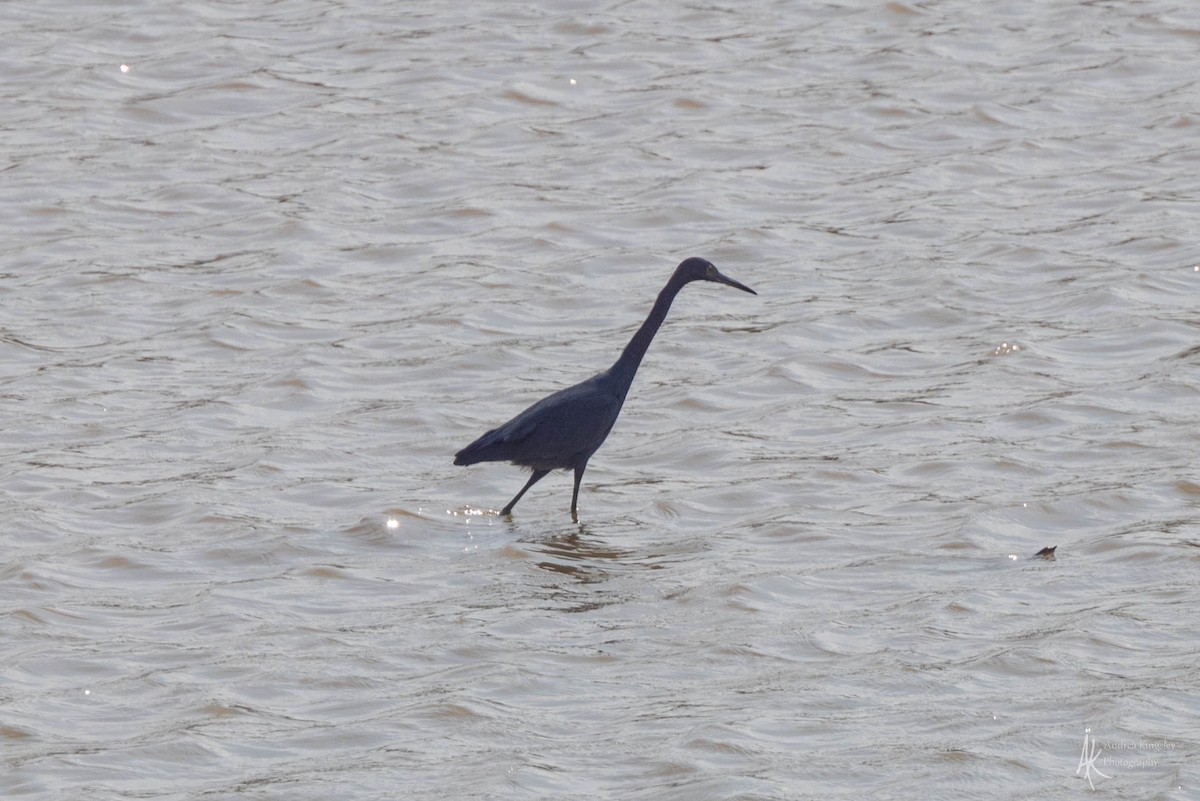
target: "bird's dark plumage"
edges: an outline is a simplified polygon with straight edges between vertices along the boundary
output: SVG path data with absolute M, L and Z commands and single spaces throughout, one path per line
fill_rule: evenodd
M 489 431 L 455 455 L 454 465 L 468 465 L 486 461 L 507 461 L 532 469 L 532 475 L 526 484 L 501 512 L 507 515 L 531 486 L 553 469 L 574 469 L 575 479 L 570 513 L 576 520 L 579 486 L 588 460 L 605 440 L 617 418 L 641 361 L 651 341 L 664 320 L 676 294 L 689 282 L 699 279 L 723 283 L 754 294 L 754 290 L 723 275 L 707 260 L 694 257 L 682 262 L 660 293 L 649 315 L 612 367 L 580 383 L 552 394 L 534 404 L 503 425 Z

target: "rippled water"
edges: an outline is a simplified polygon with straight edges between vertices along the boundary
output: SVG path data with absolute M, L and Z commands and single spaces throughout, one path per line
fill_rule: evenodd
M 0 794 L 7 798 L 1042 798 L 1078 796 L 1196 798 L 1200 440 L 1200 244 L 1200 8 L 1172 2 L 1018 3 L 453 4 L 289 1 L 270 3 L 5 3 L 0 182 L 1 557 Z M 677 261 L 702 254 L 760 294 L 689 285 L 650 351 L 613 435 L 588 466 L 578 526 L 569 521 L 570 477 L 557 474 L 536 485 L 508 521 L 495 514 L 525 479 L 510 465 L 451 466 L 453 452 L 541 396 L 611 364 Z

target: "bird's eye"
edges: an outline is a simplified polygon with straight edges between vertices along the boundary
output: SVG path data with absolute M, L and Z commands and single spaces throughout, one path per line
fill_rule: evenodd
M 706 275 L 711 278 L 718 272 L 713 264 L 709 264 L 706 269 Z

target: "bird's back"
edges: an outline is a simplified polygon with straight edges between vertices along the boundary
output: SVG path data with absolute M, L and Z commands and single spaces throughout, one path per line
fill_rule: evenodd
M 555 393 L 534 404 L 506 423 L 486 433 L 456 454 L 454 464 L 467 465 L 485 461 L 508 461 L 537 470 L 571 468 L 592 454 L 606 438 L 619 414 L 624 397 L 606 372 Z

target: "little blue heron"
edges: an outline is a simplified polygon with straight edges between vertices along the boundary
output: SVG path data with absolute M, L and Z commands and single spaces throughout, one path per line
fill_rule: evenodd
M 638 368 L 653 338 L 665 319 L 675 296 L 689 282 L 699 280 L 718 282 L 754 294 L 754 290 L 720 273 L 713 264 L 703 258 L 693 257 L 681 262 L 657 298 L 648 316 L 612 367 L 580 383 L 554 393 L 534 404 L 503 425 L 487 432 L 455 455 L 454 465 L 467 465 L 487 461 L 505 461 L 532 469 L 532 474 L 527 483 L 500 512 L 508 516 L 515 505 L 531 486 L 555 469 L 574 469 L 574 487 L 570 509 L 573 520 L 577 521 L 577 503 L 581 479 L 589 459 L 605 440 L 618 416 Z

